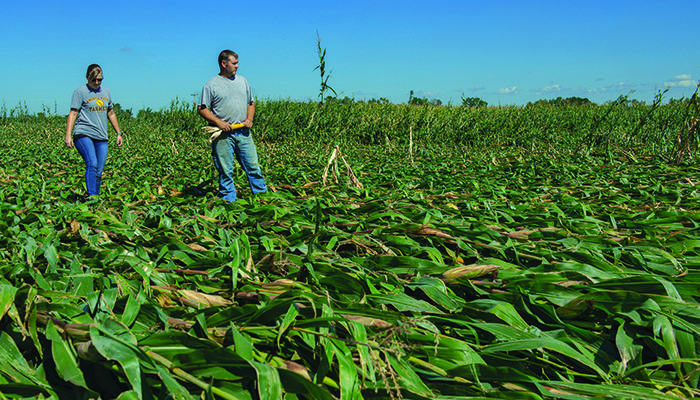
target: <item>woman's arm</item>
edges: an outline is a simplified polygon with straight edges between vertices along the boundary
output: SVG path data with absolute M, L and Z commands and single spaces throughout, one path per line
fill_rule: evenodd
M 109 121 L 117 134 L 117 146 L 121 146 L 123 142 L 121 131 L 119 127 L 118 122 L 116 115 L 116 114 L 113 109 L 109 109 L 107 113 L 107 116 Z
M 68 116 L 67 121 L 66 134 L 64 140 L 65 143 L 68 148 L 72 148 L 74 145 L 72 135 L 72 133 L 78 113 L 78 110 L 74 109 L 71 109 Z

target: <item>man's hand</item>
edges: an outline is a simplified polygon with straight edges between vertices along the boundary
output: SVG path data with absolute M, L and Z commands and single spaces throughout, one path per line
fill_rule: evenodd
M 219 119 L 216 123 L 217 127 L 223 131 L 223 132 L 227 132 L 232 130 L 233 129 L 230 123 L 227 122 Z
M 197 109 L 198 114 L 202 117 L 207 121 L 217 126 L 223 132 L 227 132 L 232 130 L 231 124 L 217 117 L 208 109 L 204 105 L 199 105 Z

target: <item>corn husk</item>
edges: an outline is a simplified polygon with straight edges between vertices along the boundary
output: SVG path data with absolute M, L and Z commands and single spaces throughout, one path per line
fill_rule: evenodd
M 462 279 L 471 279 L 483 276 L 489 274 L 495 273 L 500 267 L 496 265 L 482 265 L 472 264 L 470 265 L 464 265 L 456 267 L 444 272 L 442 276 L 443 281 L 450 283 Z
M 211 126 L 206 126 L 201 128 L 202 133 L 204 133 L 210 135 L 208 139 L 209 143 L 211 143 L 220 135 L 222 131 L 220 128 Z M 239 124 L 234 124 L 232 125 L 232 129 L 239 129 L 244 127 L 245 126 L 241 123 L 237 123 Z

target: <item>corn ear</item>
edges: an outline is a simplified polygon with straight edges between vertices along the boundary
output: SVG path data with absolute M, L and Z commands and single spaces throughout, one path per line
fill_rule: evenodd
M 380 319 L 369 317 L 357 315 L 353 315 L 345 314 L 343 317 L 349 320 L 357 322 L 367 327 L 372 327 L 380 329 L 385 329 L 389 328 L 393 326 L 392 324 L 386 321 Z
M 64 332 L 72 337 L 72 338 L 85 340 L 89 338 L 89 333 L 90 327 L 95 324 L 85 324 L 69 323 L 64 326 Z
M 442 279 L 447 282 L 451 282 L 462 279 L 471 279 L 494 273 L 500 268 L 498 265 L 487 265 L 489 264 L 482 265 L 473 264 L 469 265 L 465 265 L 456 267 L 444 272 L 442 275 Z
M 202 133 L 204 133 L 209 135 L 211 136 L 207 139 L 210 143 L 214 141 L 220 135 L 222 131 L 220 128 L 216 127 L 208 126 L 206 126 L 201 128 Z M 239 129 L 244 127 L 243 123 L 239 123 L 231 125 L 232 129 Z
M 287 291 L 293 288 L 295 284 L 295 281 L 288 279 L 279 279 L 272 282 L 266 283 L 259 283 L 260 290 L 266 292 L 278 293 L 282 293 Z

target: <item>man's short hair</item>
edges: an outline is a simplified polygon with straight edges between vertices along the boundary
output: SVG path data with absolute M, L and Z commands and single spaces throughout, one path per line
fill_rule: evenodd
M 218 59 L 218 63 L 220 68 L 223 61 L 226 61 L 232 56 L 238 59 L 239 57 L 237 53 L 231 50 L 223 50 L 219 55 Z

